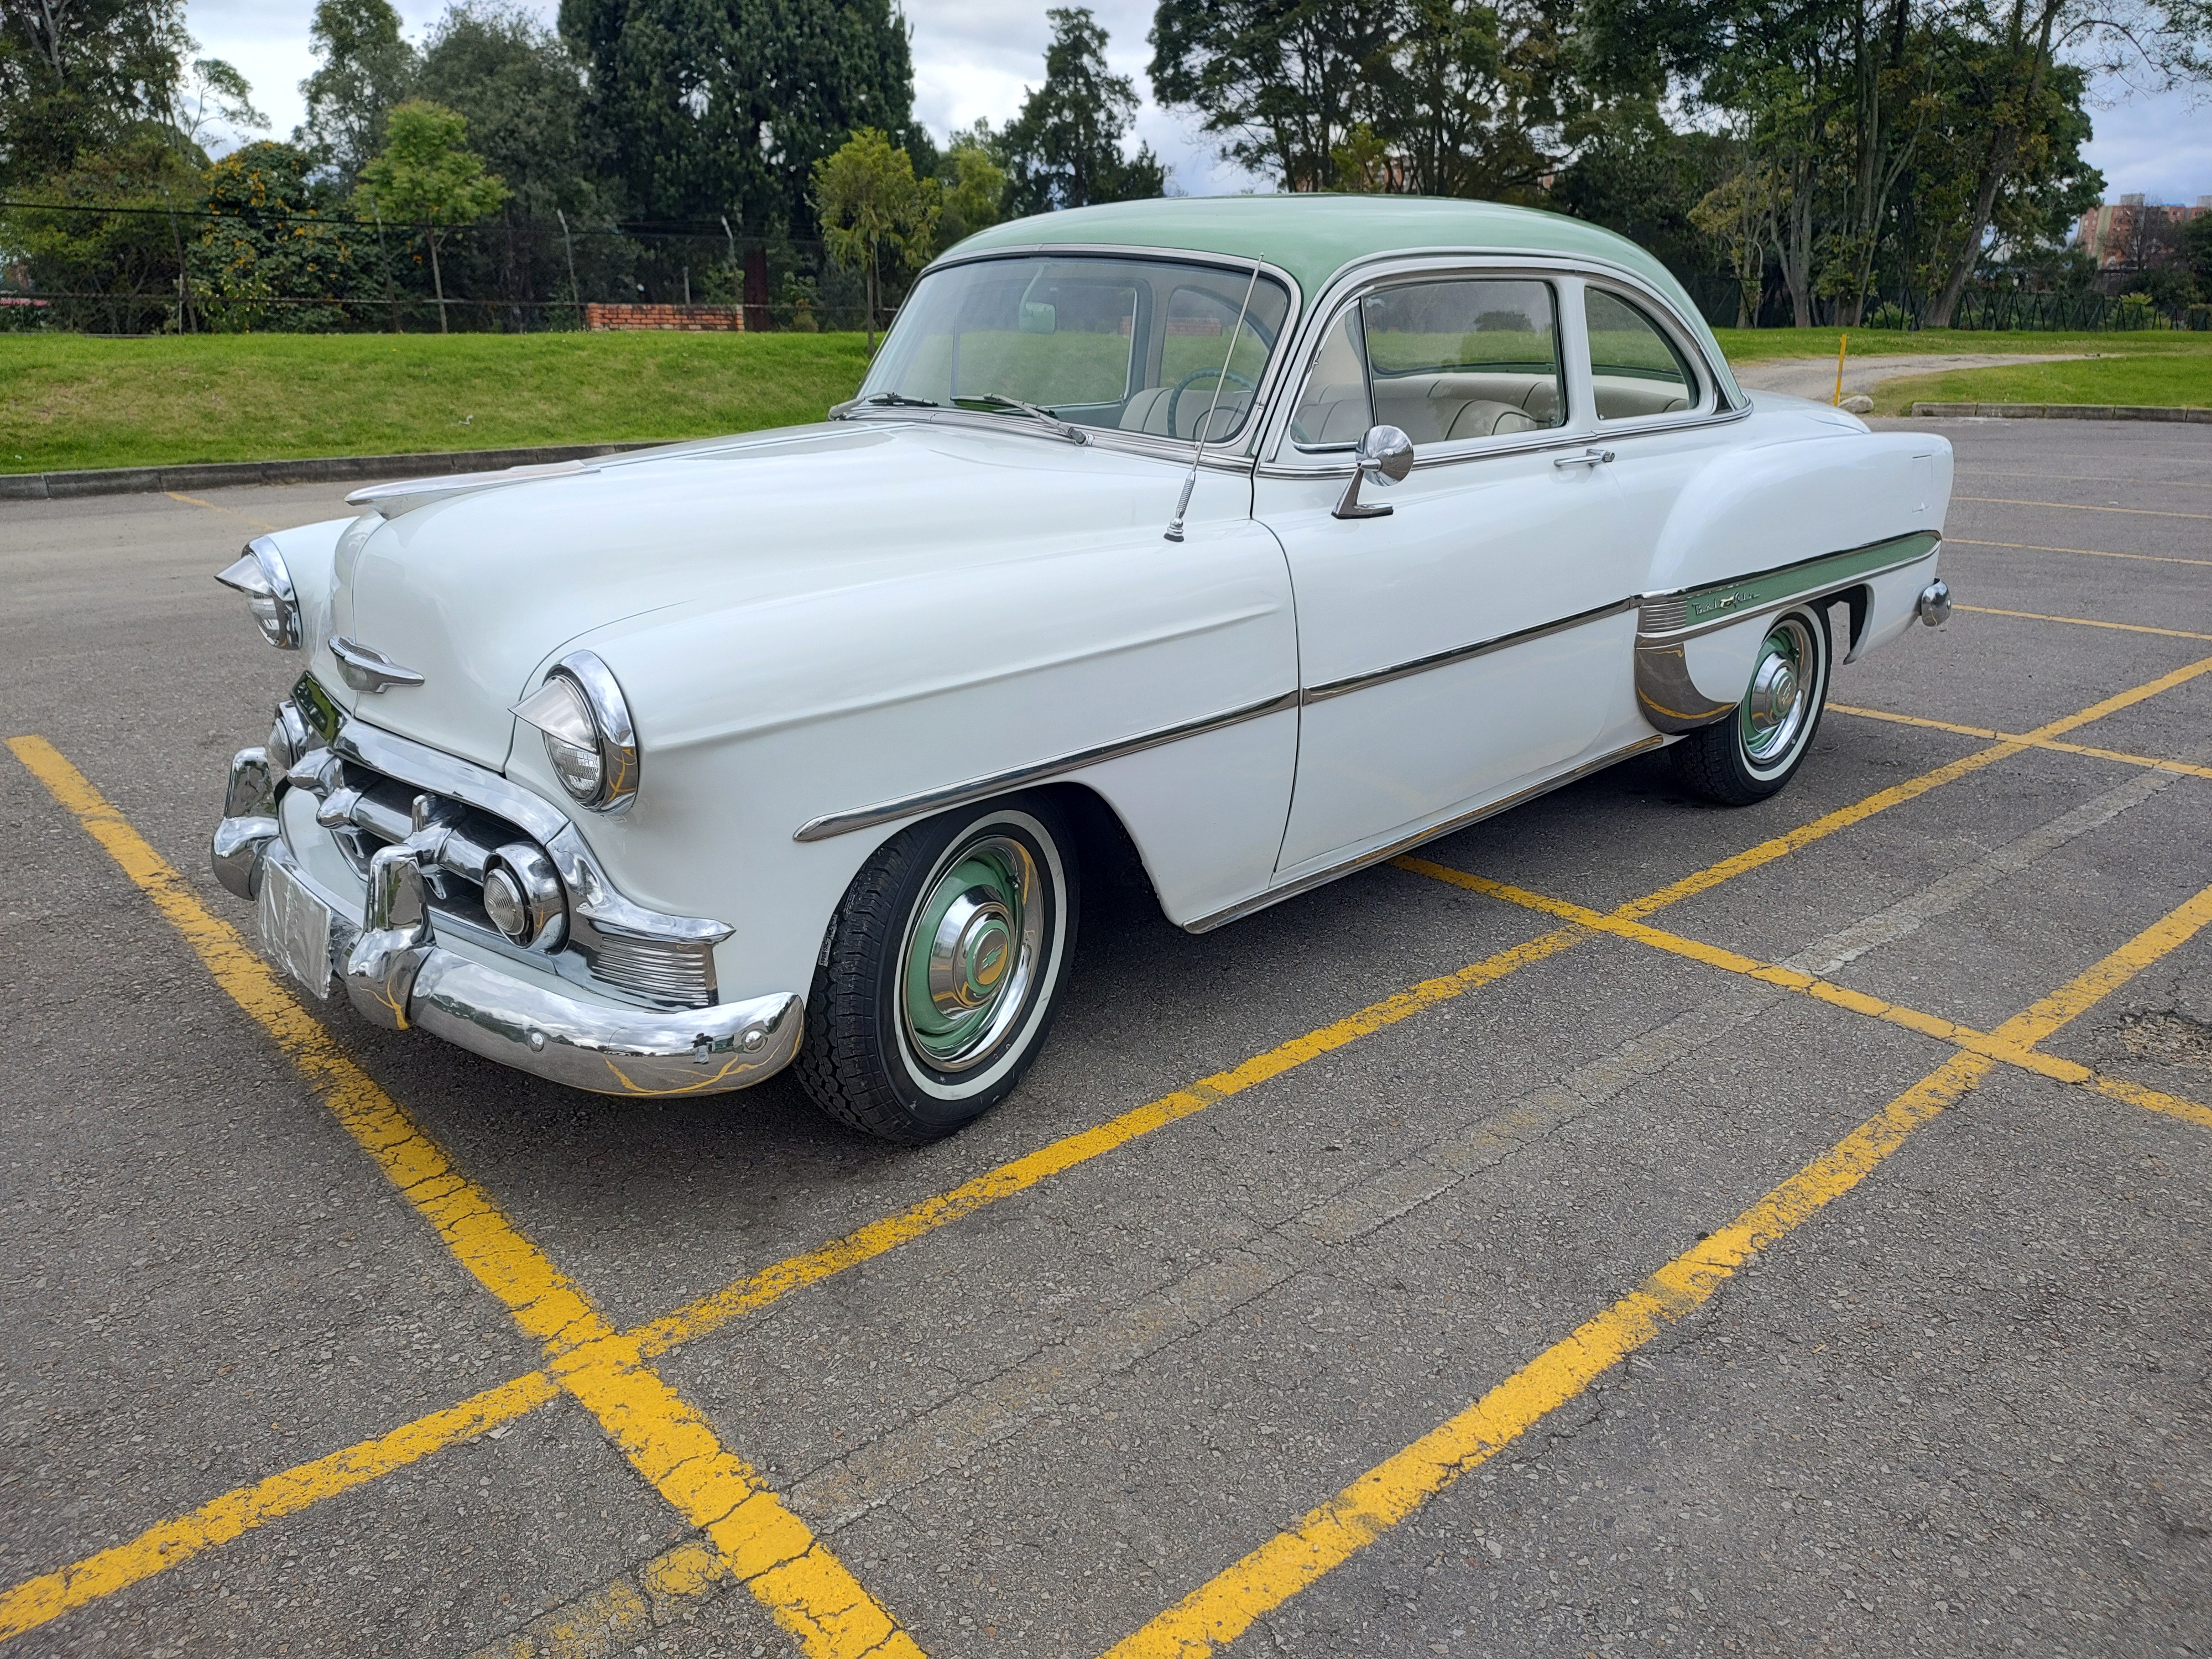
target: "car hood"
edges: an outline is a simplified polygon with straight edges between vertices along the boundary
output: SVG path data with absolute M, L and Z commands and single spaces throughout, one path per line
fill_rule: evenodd
M 422 684 L 343 696 L 359 718 L 490 767 L 504 765 L 514 726 L 509 712 L 566 643 L 595 629 L 665 607 L 745 610 L 1007 557 L 1169 519 L 1182 469 L 1169 460 L 1016 431 L 872 420 L 799 428 L 613 457 L 560 477 L 541 476 L 434 499 L 385 521 L 366 516 L 340 539 L 333 574 L 331 631 L 422 676 Z M 318 677 L 339 691 L 343 678 L 325 640 L 315 649 Z M 635 710 L 649 738 L 650 711 Z

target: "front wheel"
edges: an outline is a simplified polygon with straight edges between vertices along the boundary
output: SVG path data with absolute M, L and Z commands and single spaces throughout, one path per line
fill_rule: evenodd
M 1692 732 L 1671 750 L 1679 780 L 1692 792 L 1724 805 L 1747 805 L 1775 794 L 1790 781 L 1808 750 L 1825 708 L 1832 659 L 1832 643 L 1825 609 L 1799 606 L 1772 621 L 1759 647 L 1747 692 L 1733 715 Z
M 1079 880 L 1066 819 L 1048 799 L 1030 796 L 946 815 L 900 832 L 854 877 L 837 909 L 808 1000 L 805 1039 L 793 1069 L 820 1109 L 855 1127 L 894 1141 L 921 1145 L 953 1133 L 996 1104 L 1013 1089 L 1042 1044 L 1072 962 L 1078 916 Z

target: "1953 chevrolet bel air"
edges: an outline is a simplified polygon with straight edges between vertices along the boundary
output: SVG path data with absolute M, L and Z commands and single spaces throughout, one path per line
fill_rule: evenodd
M 1747 398 L 1677 283 L 1633 244 L 1577 221 L 1477 203 L 1314 197 L 1151 201 L 1004 224 L 964 242 L 921 276 L 856 398 L 821 424 L 572 463 L 362 489 L 358 516 L 261 538 L 225 573 L 270 642 L 307 659 L 266 744 L 234 757 L 212 858 L 226 886 L 258 903 L 264 949 L 319 996 L 337 981 L 361 1012 L 574 1087 L 641 1097 L 741 1089 L 791 1064 L 823 1109 L 876 1134 L 916 1142 L 950 1133 L 1006 1097 L 1039 1049 L 1070 971 L 1085 851 L 1120 827 L 1173 922 L 1207 931 L 1640 752 L 1669 744 L 1687 788 L 1729 805 L 1771 795 L 1806 759 L 1833 666 L 1949 612 L 1936 563 L 1952 477 L 1948 445 L 1788 398 Z

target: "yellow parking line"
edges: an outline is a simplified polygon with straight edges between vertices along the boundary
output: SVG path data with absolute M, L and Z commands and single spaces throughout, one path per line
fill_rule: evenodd
M 274 532 L 279 530 L 279 526 L 254 518 L 233 509 L 176 491 L 166 491 L 165 495 L 175 501 L 240 519 L 248 526 L 264 532 Z
M 1746 1261 L 1856 1186 L 1909 1136 L 1983 1081 L 1996 1063 L 1980 1054 L 1957 1054 L 1727 1225 L 1704 1239 L 1439 1427 L 1358 1478 L 1291 1528 L 1279 1533 L 1109 1650 L 1103 1659 L 1204 1659 L 1392 1528 L 1462 1475 L 1491 1458 L 1668 1325 L 1704 1304 Z M 2036 1042 L 2197 931 L 2175 913 L 1997 1030 L 2007 1042 Z
M 131 1586 L 250 1530 L 376 1479 L 550 1402 L 558 1391 L 543 1372 L 532 1372 L 368 1441 L 240 1488 L 55 1572 L 40 1575 L 0 1594 L 0 1641 L 21 1634 L 80 1606 Z
M 413 1208 L 432 1224 L 453 1255 L 547 1352 L 549 1375 L 587 1408 L 631 1462 L 693 1526 L 703 1530 L 751 1591 L 816 1659 L 921 1651 L 744 1462 L 725 1449 L 704 1419 L 644 1363 L 635 1340 L 608 1326 L 584 1292 L 549 1260 L 338 1046 L 228 924 L 208 913 L 175 872 L 65 758 L 40 738 L 18 738 L 9 747 L 173 923 L 223 990 L 273 1039 Z M 46 1619 L 96 1594 L 90 1585 L 73 1601 L 66 1583 L 46 1600 Z M 22 1613 L 35 1615 L 40 1606 L 26 1599 Z M 12 1613 L 21 1590 L 6 1598 Z
M 2087 757 L 2188 775 L 2212 778 L 2211 767 L 2045 738 L 2036 738 L 1991 729 L 1832 702 L 1826 705 L 1829 712 L 1926 728 L 1985 739 L 1994 738 L 2029 747 Z
M 2115 482 L 2108 477 L 2095 477 L 2088 475 L 2057 475 L 2038 471 L 2026 472 L 1972 467 L 1957 467 L 1954 470 L 1957 476 L 1974 476 L 2027 477 L 2041 482 L 2093 482 L 2108 485 Z M 2212 488 L 2212 483 L 2168 478 L 2140 480 L 2136 482 L 2160 488 Z
M 1431 981 L 1088 1131 L 1079 1133 L 811 1251 L 787 1259 L 629 1333 L 643 1358 L 656 1358 L 746 1313 L 915 1238 L 1316 1057 L 1571 945 L 1588 933 L 1571 926 L 1497 954 L 1442 980 Z M 2017 736 L 1881 792 L 1669 884 L 1615 913 L 1632 919 L 1655 912 L 2030 746 L 2051 746 L 2047 738 Z M 402 1440 L 414 1449 L 405 1462 L 428 1454 L 474 1430 L 434 1443 L 412 1435 L 418 1423 L 332 1455 L 321 1463 L 374 1471 L 386 1441 Z M 2154 696 L 2212 667 L 2209 659 L 2112 697 L 2041 730 L 2065 729 Z M 133 1557 L 143 1567 L 113 1589 L 163 1569 L 161 1541 L 188 1516 L 158 1523 L 133 1542 L 148 1547 Z M 132 832 L 111 851 L 129 872 L 131 844 L 144 845 Z M 208 1509 L 248 1502 L 257 1486 L 213 1499 Z M 195 902 L 175 921 L 182 931 L 204 913 Z M 97 839 L 99 812 L 88 805 L 78 816 Z M 328 1496 L 375 1476 L 369 1472 L 329 1488 Z M 517 1380 L 516 1388 L 535 1382 L 550 1384 L 541 1371 Z M 85 1567 L 82 1562 L 47 1577 L 58 1580 Z M 301 1473 L 295 1470 L 270 1478 L 264 1486 Z M 100 800 L 87 784 L 85 801 Z
M 2085 618 L 2033 613 L 1983 606 L 1956 605 L 1954 609 L 1962 611 L 1999 616 L 2195 640 L 2212 640 L 2212 635 Z
M 2191 1121 L 2212 1125 L 2212 1109 L 2136 1085 L 2106 1078 L 2087 1066 L 2037 1051 L 2029 1045 L 2040 1038 L 2010 1039 L 1881 999 L 1785 966 L 1762 962 L 1736 951 L 1445 866 L 1407 854 L 1392 861 L 1409 872 L 1633 941 L 1715 968 L 1745 976 L 1923 1035 L 2062 1083 L 2086 1087 Z M 2212 888 L 2206 889 L 2160 924 L 2184 929 L 2184 938 L 2212 921 Z M 2124 979 L 2136 969 L 2109 958 L 2099 971 Z
M 2144 562 L 2173 562 L 2197 566 L 2212 566 L 2212 560 L 2194 559 L 2171 556 L 2158 556 L 2034 544 L 1984 541 L 1948 535 L 1943 538 L 1946 545 L 1959 544 L 2021 550 L 2053 551 L 2074 555 L 2124 559 Z
M 2212 514 L 2203 514 L 2123 507 L 2115 506 L 2100 506 L 1996 498 L 1980 498 L 1954 495 L 1953 501 L 1981 504 L 2021 505 L 2058 509 L 2202 520 L 2212 519 Z

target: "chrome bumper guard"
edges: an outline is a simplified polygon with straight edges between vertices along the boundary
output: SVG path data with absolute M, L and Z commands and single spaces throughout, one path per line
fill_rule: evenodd
M 694 1009 L 628 1007 L 567 997 L 439 945 L 434 936 L 418 847 L 404 844 L 380 848 L 372 858 L 363 916 L 357 928 L 310 884 L 283 841 L 276 815 L 276 776 L 264 751 L 251 748 L 233 759 L 223 817 L 213 834 L 211 854 L 216 874 L 227 890 L 243 898 L 257 899 L 272 865 L 333 913 L 330 960 L 357 1012 L 388 1030 L 422 1030 L 492 1060 L 569 1087 L 624 1097 L 658 1097 L 735 1091 L 756 1084 L 787 1066 L 796 1054 L 804 1023 L 802 998 L 788 992 Z

